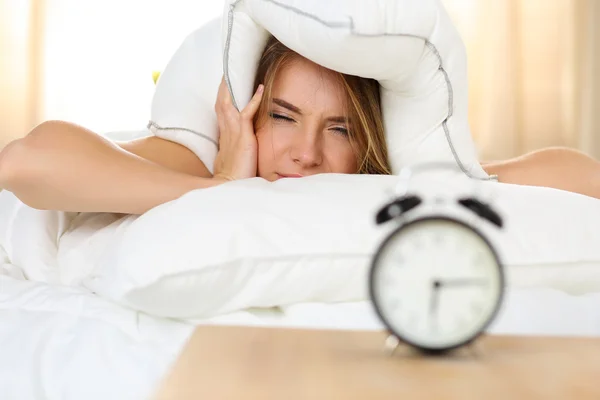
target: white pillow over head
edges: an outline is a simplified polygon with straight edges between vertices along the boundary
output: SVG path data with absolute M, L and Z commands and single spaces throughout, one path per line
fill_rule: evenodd
M 222 66 L 222 51 L 219 40 L 220 34 L 220 22 L 217 18 L 190 34 L 182 43 L 158 79 L 151 109 L 151 118 L 148 127 L 154 135 L 181 144 L 194 152 L 211 172 L 218 149 L 218 127 L 214 106 L 220 82 L 223 75 Z
M 376 79 L 381 83 L 384 123 L 393 173 L 398 173 L 403 166 L 426 161 L 453 161 L 470 177 L 489 179 L 479 164 L 467 117 L 468 99 L 465 49 L 461 39 L 440 2 L 436 0 L 391 0 L 376 2 L 360 0 L 305 0 L 301 2 L 289 0 L 227 0 L 222 22 L 214 20 L 191 34 L 177 51 L 160 77 L 153 102 L 150 128 L 156 135 L 182 144 L 193 150 L 211 171 L 217 151 L 218 135 L 214 105 L 220 79 L 224 75 L 232 93 L 234 102 L 240 110 L 251 98 L 257 65 L 269 35 L 273 35 L 288 47 L 314 62 L 336 71 Z

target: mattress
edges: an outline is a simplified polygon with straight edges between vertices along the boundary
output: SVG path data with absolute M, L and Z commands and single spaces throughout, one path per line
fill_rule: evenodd
M 283 308 L 242 311 L 205 320 L 179 321 L 153 317 L 121 307 L 83 289 L 23 280 L 10 271 L 10 265 L 5 264 L 0 270 L 0 391 L 1 399 L 79 399 L 139 399 L 148 398 L 177 357 L 196 325 L 210 324 L 370 330 L 378 330 L 382 328 L 368 301 L 332 304 L 304 303 Z M 518 335 L 600 336 L 600 292 L 577 296 L 552 289 L 531 288 L 527 289 L 508 289 L 504 304 L 497 318 L 489 329 L 488 333 Z

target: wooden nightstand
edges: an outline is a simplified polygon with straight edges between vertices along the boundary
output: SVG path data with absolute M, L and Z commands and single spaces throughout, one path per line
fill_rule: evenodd
M 445 358 L 421 357 L 407 347 L 399 347 L 393 356 L 386 353 L 384 345 L 387 336 L 384 332 L 205 326 L 197 328 L 178 360 L 158 390 L 156 400 L 219 399 L 287 400 L 296 399 L 462 399 L 600 399 L 600 338 L 572 338 L 489 336 L 483 337 L 474 347 L 462 349 Z

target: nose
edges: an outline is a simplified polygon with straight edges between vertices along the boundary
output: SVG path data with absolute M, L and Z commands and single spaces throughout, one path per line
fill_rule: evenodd
M 295 163 L 305 169 L 313 169 L 322 165 L 323 161 L 322 145 L 319 136 L 313 133 L 306 133 L 298 136 L 301 136 L 294 142 L 290 152 L 291 157 Z

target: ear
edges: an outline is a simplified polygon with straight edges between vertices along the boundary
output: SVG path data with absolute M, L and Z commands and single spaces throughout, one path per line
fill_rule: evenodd
M 467 208 L 482 218 L 487 220 L 493 224 L 501 228 L 503 225 L 503 221 L 499 214 L 492 209 L 489 205 L 478 200 L 474 198 L 465 198 L 458 200 L 459 204 Z
M 377 225 L 382 224 L 407 212 L 421 204 L 422 200 L 417 196 L 411 195 L 398 198 L 384 206 L 376 215 L 376 221 Z

